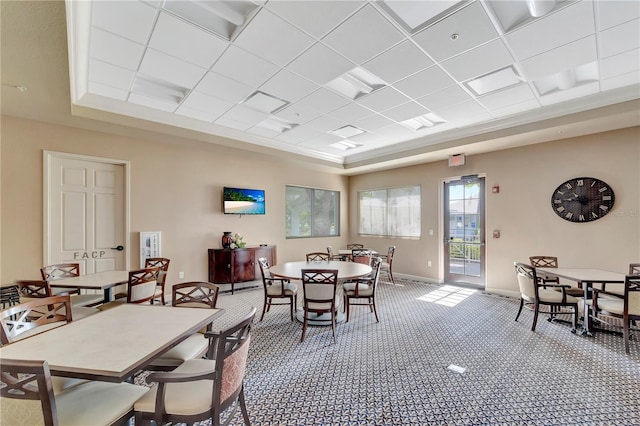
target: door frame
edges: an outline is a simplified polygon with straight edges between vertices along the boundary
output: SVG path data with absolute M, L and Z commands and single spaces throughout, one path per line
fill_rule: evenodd
M 54 158 L 72 159 L 77 160 L 111 164 L 124 167 L 124 231 L 125 245 L 126 249 L 124 258 L 126 271 L 130 269 L 130 165 L 130 161 L 116 159 L 53 151 L 43 150 L 43 265 L 51 264 L 51 254 L 49 245 L 51 237 L 50 192 L 49 172 L 51 168 L 51 163 Z
M 461 175 L 457 176 L 453 176 L 441 179 L 439 190 L 440 194 L 439 199 L 440 208 L 439 209 L 439 227 L 441 237 L 439 243 L 439 267 L 440 265 L 439 282 L 444 283 L 449 274 L 446 268 L 445 262 L 446 256 L 445 250 L 448 250 L 448 246 L 444 242 L 444 237 L 446 233 L 445 228 L 449 224 L 445 222 L 445 216 L 444 209 L 449 207 L 445 207 L 445 187 L 447 183 L 463 179 L 467 175 Z M 468 283 L 475 287 L 486 288 L 487 283 L 486 270 L 487 259 L 486 246 L 487 230 L 484 228 L 484 236 L 482 240 L 482 263 L 481 267 L 484 273 L 482 277 L 483 284 Z M 486 229 L 486 173 L 476 173 L 475 177 L 484 179 L 484 190 L 481 194 L 482 204 L 482 213 L 484 224 L 483 224 Z M 459 283 L 464 285 L 464 282 Z

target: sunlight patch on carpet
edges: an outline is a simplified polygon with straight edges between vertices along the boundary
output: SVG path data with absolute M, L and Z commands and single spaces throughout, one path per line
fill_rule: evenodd
M 477 290 L 449 285 L 443 285 L 443 286 L 418 298 L 420 300 L 434 303 L 452 307 L 456 305 L 477 291 Z

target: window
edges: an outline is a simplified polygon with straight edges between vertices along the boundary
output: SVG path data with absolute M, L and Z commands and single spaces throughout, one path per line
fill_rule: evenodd
M 340 195 L 339 191 L 334 191 L 292 186 L 286 186 L 286 238 L 293 238 L 331 236 L 338 236 L 340 231 L 339 229 Z
M 420 185 L 413 186 L 363 191 L 359 191 L 359 235 L 365 235 L 404 237 L 421 237 L 421 198 Z

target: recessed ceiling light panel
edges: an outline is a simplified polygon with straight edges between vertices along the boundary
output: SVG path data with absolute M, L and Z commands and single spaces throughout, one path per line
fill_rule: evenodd
M 469 81 L 465 83 L 470 89 L 478 95 L 482 95 L 521 83 L 523 80 L 516 71 L 513 66 L 510 66 Z
M 471 0 L 449 0 L 427 1 L 405 0 L 379 0 L 375 3 L 380 5 L 388 14 L 410 34 L 414 34 L 460 9 L 471 2 Z
M 244 100 L 240 103 L 246 106 L 255 109 L 259 111 L 266 112 L 272 114 L 278 111 L 287 106 L 290 102 L 273 96 L 260 91 L 256 91 L 250 95 Z
M 347 125 L 337 129 L 330 132 L 328 132 L 332 134 L 340 137 L 347 138 L 355 136 L 364 133 L 364 130 L 361 129 L 351 125 Z
M 363 69 L 358 67 L 344 74 L 328 83 L 327 86 L 333 90 L 353 100 L 368 94 L 385 86 L 386 84 L 383 80 L 371 73 Z
M 177 104 L 180 103 L 189 91 L 189 89 L 147 76 L 141 75 L 137 75 L 133 83 L 132 92 L 152 98 Z

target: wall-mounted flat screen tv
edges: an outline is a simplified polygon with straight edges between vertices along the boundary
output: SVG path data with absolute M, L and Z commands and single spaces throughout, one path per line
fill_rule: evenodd
M 223 187 L 223 206 L 224 214 L 260 215 L 265 215 L 265 191 L 263 190 L 241 188 Z

